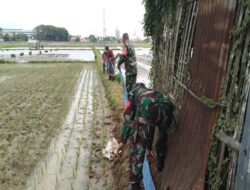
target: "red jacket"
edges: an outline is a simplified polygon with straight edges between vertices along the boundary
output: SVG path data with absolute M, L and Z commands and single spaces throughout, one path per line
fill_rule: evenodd
M 104 63 L 105 62 L 109 60 L 112 60 L 112 62 L 115 58 L 112 50 L 110 48 L 108 51 L 103 53 L 102 55 L 102 59 Z

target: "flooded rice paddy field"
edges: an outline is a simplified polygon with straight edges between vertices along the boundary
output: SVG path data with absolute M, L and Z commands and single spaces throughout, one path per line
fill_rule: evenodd
M 0 59 L 12 61 L 22 62 L 35 61 L 62 61 L 69 60 L 78 61 L 76 60 L 83 61 L 93 61 L 94 59 L 94 54 L 92 50 L 93 49 L 85 48 L 81 49 L 71 48 L 53 48 L 38 50 L 30 50 L 27 48 L 9 48 L 7 49 L 0 49 Z M 12 58 L 11 55 L 15 55 L 15 58 Z
M 100 94 L 104 93 L 96 74 L 95 67 L 93 64 L 77 64 L 4 64 L 0 65 L 0 155 L 0 189 L 76 189 L 103 189 L 99 187 L 108 187 L 111 181 L 107 162 L 101 159 L 101 150 L 106 141 L 106 135 L 108 132 L 108 125 L 104 129 L 101 117 L 105 118 L 109 111 L 107 107 L 107 101 L 104 97 L 96 97 Z
M 47 154 L 43 160 L 39 163 L 28 180 L 25 188 L 28 190 L 39 189 L 37 190 L 56 189 L 112 189 L 112 179 L 111 170 L 107 160 L 104 160 L 101 152 L 105 145 L 107 136 L 110 132 L 110 122 L 107 121 L 107 115 L 110 115 L 110 111 L 108 108 L 108 103 L 105 98 L 104 91 L 97 76 L 94 66 L 89 66 L 84 70 L 83 70 L 79 79 L 76 91 L 70 110 L 62 127 L 61 133 L 53 141 L 50 146 Z
M 103 158 L 101 152 L 106 143 L 111 132 L 111 128 L 115 125 L 111 118 L 111 111 L 108 104 L 103 87 L 97 75 L 95 65 L 91 63 L 79 64 L 81 63 L 39 64 L 29 64 L 22 63 L 18 64 L 0 64 L 0 190 L 11 189 L 15 190 L 24 189 L 50 190 L 57 189 L 112 189 L 113 179 L 109 162 Z M 94 60 L 94 56 L 93 51 L 89 49 L 73 50 L 49 50 L 41 55 L 34 55 L 40 51 L 33 51 L 31 56 L 27 55 L 30 50 L 19 48 L 14 50 L 0 50 L 0 59 L 11 54 L 15 51 L 16 54 L 24 52 L 24 56 L 17 56 L 15 60 L 25 60 L 19 62 L 25 62 L 30 59 L 24 57 L 32 57 L 36 60 L 46 60 L 50 56 L 52 61 L 56 55 L 61 60 L 67 60 L 70 56 L 67 52 L 75 52 L 70 55 L 81 60 Z M 151 66 L 144 62 L 138 61 L 138 82 L 144 82 L 149 86 L 149 81 L 148 77 Z M 150 57 L 150 50 L 142 50 L 136 55 L 145 58 Z

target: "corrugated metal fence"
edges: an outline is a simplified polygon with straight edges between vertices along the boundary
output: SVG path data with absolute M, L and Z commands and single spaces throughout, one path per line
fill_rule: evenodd
M 210 187 L 206 180 L 206 172 L 210 149 L 213 138 L 213 129 L 216 123 L 219 114 L 225 113 L 227 122 L 232 122 L 235 126 L 233 137 L 239 142 L 245 115 L 247 91 L 249 84 L 249 77 L 240 77 L 249 73 L 249 59 L 245 58 L 249 51 L 249 29 L 247 29 L 248 33 L 243 32 L 236 37 L 232 37 L 231 33 L 235 28 L 240 27 L 246 18 L 250 8 L 242 6 L 237 0 L 189 0 L 184 4 L 179 4 L 176 13 L 176 26 L 169 25 L 168 15 L 164 15 L 166 21 L 163 34 L 163 40 L 159 46 L 163 51 L 158 53 L 159 61 L 157 65 L 159 73 L 158 83 L 155 84 L 156 89 L 162 90 L 174 96 L 178 109 L 178 128 L 172 137 L 170 141 L 168 152 L 166 159 L 166 165 L 163 171 L 161 189 L 177 190 L 206 189 L 234 189 L 235 172 L 238 154 L 237 152 L 232 153 L 232 157 L 227 155 L 229 150 L 223 143 L 219 142 L 218 155 L 218 176 L 224 175 L 223 180 L 217 187 Z M 226 107 L 209 108 L 206 101 L 220 102 L 222 96 L 227 98 Z M 231 158 L 229 166 L 226 171 L 221 171 L 219 161 L 227 157 Z
M 216 110 L 212 110 L 208 108 L 201 102 L 185 91 L 180 115 L 179 129 L 174 138 L 170 147 L 166 161 L 165 174 L 163 178 L 165 182 L 163 189 L 167 189 L 169 187 L 174 190 L 204 189 L 204 183 L 210 145 L 211 143 L 212 129 L 215 123 Z M 226 62 L 229 44 L 229 33 L 232 26 L 234 13 L 235 5 L 232 1 L 219 1 L 202 0 L 200 2 L 196 25 L 193 49 L 193 54 L 190 66 L 190 78 L 188 82 L 187 87 L 199 97 L 205 96 L 216 101 L 219 99 L 221 82 L 224 75 L 224 65 Z

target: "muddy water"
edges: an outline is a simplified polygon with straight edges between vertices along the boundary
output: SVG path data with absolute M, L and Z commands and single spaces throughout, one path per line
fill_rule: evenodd
M 33 61 L 42 59 L 43 60 L 52 60 L 50 59 L 58 60 L 56 59 L 73 60 L 92 61 L 94 60 L 94 54 L 92 50 L 93 49 L 50 49 L 38 50 L 20 49 L 16 48 L 18 49 L 1 49 L 0 52 L 0 59 L 9 60 L 15 60 L 18 62 Z M 11 54 L 15 54 L 17 58 L 11 58 Z M 25 54 L 22 56 L 20 56 L 20 52 L 21 53 Z M 32 52 L 32 55 L 29 55 L 29 52 Z M 40 56 L 40 50 L 42 54 Z
M 79 80 L 69 113 L 64 123 L 60 134 L 51 144 L 45 157 L 38 163 L 26 184 L 26 190 L 51 190 L 58 189 L 62 190 L 75 189 L 105 189 L 110 185 L 107 185 L 107 179 L 110 179 L 110 174 L 106 172 L 108 163 L 104 160 L 98 164 L 95 160 L 102 159 L 100 154 L 95 154 L 95 148 L 97 147 L 100 151 L 102 147 L 102 140 L 106 138 L 107 132 L 102 134 L 102 138 L 98 138 L 95 131 L 99 128 L 102 129 L 103 126 L 97 124 L 99 119 L 100 121 L 104 117 L 105 111 L 98 113 L 98 110 L 105 110 L 104 105 L 95 99 L 99 90 L 104 87 L 100 87 L 100 81 L 97 79 L 96 72 L 93 66 L 89 65 L 84 67 Z M 93 146 L 94 144 L 99 143 L 99 146 Z M 105 177 L 101 174 L 106 173 Z M 99 171 L 101 175 L 98 174 Z

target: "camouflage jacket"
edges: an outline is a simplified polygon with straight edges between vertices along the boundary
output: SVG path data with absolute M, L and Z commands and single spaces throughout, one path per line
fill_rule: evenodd
M 137 67 L 135 51 L 133 47 L 129 44 L 125 44 L 123 48 L 122 53 L 120 56 L 120 61 L 119 59 L 118 66 L 119 66 L 124 63 L 125 65 L 126 75 L 136 75 L 138 71 Z
M 154 134 L 154 130 L 157 125 L 166 125 L 168 128 L 168 119 L 169 115 L 163 114 L 162 115 L 161 110 L 169 110 L 171 115 L 173 110 L 173 105 L 170 100 L 161 93 L 157 91 L 153 91 L 149 89 L 142 87 L 134 88 L 129 94 L 129 100 L 127 104 L 126 109 L 124 113 L 124 122 L 121 136 L 120 141 L 125 144 L 128 138 L 134 142 L 136 142 L 138 131 L 145 134 L 141 134 L 146 138 L 147 149 L 152 150 L 152 146 Z M 140 127 L 143 130 L 139 130 Z

